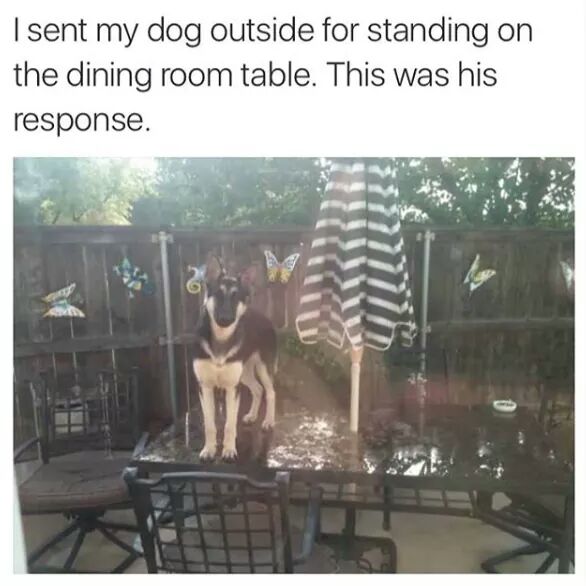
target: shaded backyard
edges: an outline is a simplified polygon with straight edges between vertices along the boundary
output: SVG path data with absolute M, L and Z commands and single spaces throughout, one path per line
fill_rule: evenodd
M 295 337 L 294 322 L 311 229 L 237 230 L 214 231 L 169 229 L 161 232 L 135 228 L 65 228 L 16 229 L 15 240 L 15 379 L 43 369 L 58 374 L 73 368 L 113 368 L 123 370 L 137 366 L 142 403 L 141 426 L 156 435 L 173 420 L 172 388 L 177 392 L 176 412 L 181 421 L 187 409 L 192 411 L 192 426 L 197 426 L 199 403 L 190 361 L 193 332 L 202 299 L 186 290 L 191 266 L 200 266 L 212 251 L 241 266 L 255 265 L 261 277 L 254 290 L 253 306 L 268 314 L 279 331 L 280 358 L 277 379 L 277 418 L 303 410 L 315 415 L 347 417 L 349 401 L 349 356 L 322 345 L 302 346 Z M 574 309 L 559 263 L 574 260 L 573 232 L 562 230 L 474 230 L 437 228 L 431 248 L 428 339 L 426 348 L 365 354 L 362 371 L 361 436 L 372 444 L 388 441 L 389 429 L 416 405 L 418 385 L 425 385 L 429 407 L 488 405 L 495 399 L 513 399 L 540 419 L 563 459 L 573 461 Z M 382 514 L 374 511 L 358 511 L 358 532 L 392 535 L 400 548 L 399 571 L 479 571 L 480 560 L 521 542 L 473 519 L 393 512 L 391 533 L 382 528 Z M 86 319 L 43 320 L 41 297 L 74 281 L 78 287 L 73 303 L 85 313 Z M 408 262 L 413 285 L 416 320 L 420 325 L 422 301 L 422 236 L 429 226 L 404 228 Z M 301 260 L 287 286 L 267 283 L 263 251 L 271 249 L 280 260 L 293 252 L 301 252 Z M 112 269 L 126 257 L 149 274 L 155 293 L 130 295 Z M 115 550 L 97 534 L 90 534 L 92 547 L 79 555 L 78 568 L 111 567 Z M 461 284 L 476 254 L 480 254 L 485 267 L 495 268 L 497 275 L 471 295 Z M 25 518 L 25 536 L 31 548 L 47 529 L 55 530 L 61 521 L 43 516 Z M 161 234 L 168 237 L 172 339 L 165 318 Z M 325 508 L 323 526 L 339 528 L 345 523 L 341 511 Z M 528 572 L 536 560 L 517 560 L 510 568 Z M 145 572 L 144 562 L 138 559 L 128 571 Z M 301 524 L 304 510 L 295 508 L 293 523 Z M 419 381 L 422 356 L 425 360 L 425 378 Z M 130 522 L 132 514 L 127 511 L 115 513 Z M 448 531 L 454 543 L 441 540 Z M 55 558 L 64 557 L 67 546 Z

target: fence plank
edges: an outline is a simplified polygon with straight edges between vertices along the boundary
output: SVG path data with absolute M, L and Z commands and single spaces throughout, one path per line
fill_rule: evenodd
M 155 289 L 153 294 L 147 294 L 143 290 L 135 291 L 132 298 L 128 295 L 130 310 L 130 329 L 132 333 L 140 335 L 148 333 L 157 333 L 160 329 L 160 324 L 164 324 L 164 310 L 161 316 L 162 305 L 157 302 L 163 298 L 162 288 L 163 288 L 162 278 L 155 274 L 154 270 L 159 253 L 159 244 L 133 244 L 129 245 L 127 253 L 132 264 L 147 273 L 150 281 Z
M 106 276 L 103 264 L 103 247 L 91 245 L 82 245 L 82 254 L 83 276 L 83 293 L 85 300 L 85 307 L 87 330 L 86 335 L 90 337 L 105 335 L 109 333 L 109 303 Z
M 105 274 L 108 279 L 110 307 L 110 312 L 112 323 L 112 331 L 114 335 L 131 335 L 131 327 L 129 293 L 122 280 L 114 271 L 114 267 L 120 264 L 128 250 L 125 246 L 117 245 L 104 247 L 105 259 Z
M 69 262 L 70 252 L 69 248 L 62 245 L 55 245 L 43 249 L 43 258 L 46 289 L 45 293 L 47 294 L 58 290 L 69 285 L 71 281 L 68 280 L 67 267 L 67 263 Z M 56 341 L 71 339 L 72 335 L 71 318 L 55 318 L 49 317 L 45 318 L 49 323 L 51 338 Z M 76 303 L 77 290 L 72 296 L 71 300 Z

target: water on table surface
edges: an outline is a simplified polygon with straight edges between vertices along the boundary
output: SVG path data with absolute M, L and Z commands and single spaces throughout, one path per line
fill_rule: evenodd
M 274 469 L 340 471 L 367 473 L 383 473 L 406 476 L 445 476 L 505 479 L 517 476 L 542 480 L 567 478 L 568 464 L 556 453 L 543 435 L 532 414 L 522 408 L 512 417 L 497 415 L 487 406 L 450 405 L 442 394 L 442 401 L 431 391 L 426 409 L 420 410 L 408 393 L 404 393 L 404 400 L 394 405 L 387 403 L 361 419 L 361 430 L 358 436 L 349 432 L 346 399 L 348 393 L 328 386 L 303 361 L 287 357 L 280 372 L 277 388 L 277 411 L 276 426 L 272 433 L 263 432 L 259 427 L 264 415 L 262 406 L 257 422 L 252 425 L 239 424 L 237 446 L 239 463 L 255 463 Z M 197 400 L 191 402 L 197 406 L 190 415 L 187 430 L 184 417 L 172 432 L 166 432 L 152 443 L 141 457 L 144 462 L 175 463 L 199 466 L 199 452 L 203 445 L 202 421 Z M 222 441 L 224 411 L 221 399 L 217 404 L 218 444 Z M 242 395 L 238 419 L 240 423 L 250 404 L 249 393 L 245 391 Z M 416 386 L 407 381 L 407 389 L 416 390 Z
M 262 431 L 258 422 L 251 426 L 240 425 L 238 435 L 239 462 L 247 464 L 253 462 L 272 469 L 309 470 L 325 470 L 368 473 L 384 473 L 393 475 L 464 478 L 477 477 L 495 480 L 535 479 L 541 482 L 566 482 L 571 468 L 569 463 L 558 457 L 532 415 L 523 409 L 510 416 L 496 414 L 490 407 L 471 407 L 452 405 L 440 405 L 401 414 L 387 413 L 385 437 L 371 433 L 367 428 L 357 436 L 349 431 L 347 418 L 342 413 L 333 411 L 317 413 L 303 409 L 279 415 L 275 429 L 269 433 Z M 174 463 L 198 465 L 203 435 L 199 413 L 193 412 L 188 444 L 182 425 L 161 434 L 139 458 L 145 462 Z

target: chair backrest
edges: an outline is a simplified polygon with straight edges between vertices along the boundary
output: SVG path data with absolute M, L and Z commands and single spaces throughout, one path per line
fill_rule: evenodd
M 43 419 L 43 437 L 48 455 L 58 455 L 85 449 L 128 450 L 133 449 L 138 438 L 140 417 L 139 392 L 136 371 L 127 372 L 113 371 L 78 370 L 56 374 L 45 373 L 42 377 L 43 382 L 38 390 L 41 396 Z
M 140 530 L 147 567 L 150 574 L 160 571 L 184 573 L 289 573 L 293 571 L 291 532 L 288 513 L 289 501 L 289 474 L 279 472 L 273 482 L 258 482 L 242 475 L 199 472 L 171 473 L 154 480 L 137 478 L 135 469 L 128 469 L 125 473 Z
M 42 435 L 42 417 L 41 400 L 39 395 L 35 390 L 39 387 L 32 380 L 20 380 L 14 379 L 13 390 L 13 436 L 14 450 L 29 440 Z M 34 446 L 23 455 L 25 459 L 38 458 L 39 454 L 39 446 Z

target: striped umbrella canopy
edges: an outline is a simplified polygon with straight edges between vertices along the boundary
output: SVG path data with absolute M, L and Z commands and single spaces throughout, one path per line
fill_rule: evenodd
M 353 414 L 351 411 L 351 427 L 357 427 L 358 381 L 362 349 L 366 346 L 381 351 L 388 349 L 395 339 L 405 346 L 411 346 L 416 332 L 411 291 L 398 210 L 398 191 L 396 170 L 388 160 L 372 159 L 334 160 L 315 229 L 301 294 L 296 324 L 300 341 L 310 344 L 325 340 L 338 348 L 348 345 L 352 348 L 353 364 Z

